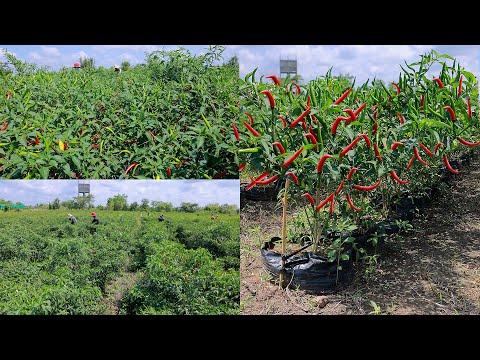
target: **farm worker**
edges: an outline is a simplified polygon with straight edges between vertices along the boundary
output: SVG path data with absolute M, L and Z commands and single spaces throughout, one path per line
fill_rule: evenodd
M 71 224 L 75 224 L 77 221 L 77 220 L 73 215 L 69 213 L 68 216 L 68 220 L 69 220 Z
M 93 217 L 92 222 L 92 224 L 99 224 L 99 220 L 95 217 L 97 216 L 96 212 L 92 212 L 91 215 Z
M 119 72 L 120 73 L 121 72 L 121 68 L 117 65 L 114 65 L 114 70 L 115 72 Z
M 80 70 L 81 66 L 81 64 L 79 63 L 75 63 L 73 67 L 74 69 L 79 70 Z
M 164 221 L 165 220 L 163 214 L 159 216 L 158 221 Z

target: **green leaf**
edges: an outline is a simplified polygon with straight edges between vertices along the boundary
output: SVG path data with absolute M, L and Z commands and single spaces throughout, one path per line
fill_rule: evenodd
M 340 260 L 346 260 L 344 261 L 349 260 L 349 255 L 347 254 L 341 254 L 340 258 L 342 259 Z
M 449 128 L 452 126 L 450 125 L 437 120 L 429 119 L 425 118 L 421 120 L 419 124 L 419 127 L 422 128 L 426 126 L 430 128 L 432 127 L 441 128 Z
M 39 172 L 42 178 L 44 179 L 48 179 L 49 171 L 50 170 L 46 167 L 41 167 L 39 170 Z

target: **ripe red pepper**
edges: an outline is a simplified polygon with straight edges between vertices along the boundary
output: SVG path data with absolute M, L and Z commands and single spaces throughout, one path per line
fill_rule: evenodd
M 298 184 L 298 180 L 297 176 L 292 172 L 290 171 L 285 173 L 287 174 L 285 175 L 289 175 L 293 180 L 295 184 Z
M 258 185 L 265 185 L 269 184 L 273 182 L 279 178 L 279 175 L 275 175 L 271 177 L 271 178 L 260 181 L 255 181 L 255 184 Z
M 251 125 L 244 121 L 243 124 L 244 122 L 244 124 L 247 128 L 254 136 L 259 137 L 260 135 L 260 133 L 259 133 L 254 129 L 253 128 Z
M 354 112 L 356 118 L 360 113 L 366 106 L 366 102 L 363 104 Z
M 372 135 L 375 135 L 378 130 L 378 123 L 375 123 L 373 128 L 372 131 Z
M 458 94 L 460 96 L 462 92 L 462 85 L 463 79 L 463 75 L 462 74 L 459 81 Z
M 282 121 L 284 129 L 286 126 L 287 128 L 287 124 L 284 118 L 280 116 L 278 116 L 278 120 L 279 119 Z
M 428 163 L 423 160 L 420 156 L 417 148 L 415 146 L 413 149 L 415 158 L 422 164 L 424 165 L 428 165 Z
M 368 134 L 363 133 L 358 136 L 363 137 L 364 141 L 365 140 L 367 147 L 370 147 L 371 146 L 371 142 L 367 135 Z
M 316 205 L 315 204 L 313 197 L 308 193 L 306 193 L 300 196 L 308 198 L 309 201 L 312 206 Z
M 275 84 L 279 86 L 281 85 L 281 84 L 278 78 L 274 75 L 269 75 L 265 77 L 268 78 L 272 79 Z
M 313 128 L 312 127 L 311 125 L 309 128 L 311 134 L 313 134 L 313 136 L 314 136 L 317 143 L 318 143 L 318 139 L 316 134 L 315 133 Z
M 298 124 L 311 110 L 311 107 L 306 107 L 308 108 L 304 111 L 303 111 L 301 115 L 290 124 L 290 128 L 292 128 Z
M 171 177 L 171 169 L 169 166 L 167 169 L 167 173 L 168 177 Z
M 307 126 L 305 120 L 305 118 L 303 118 L 302 121 L 302 126 L 305 131 L 307 130 Z
M 329 154 L 324 154 L 319 160 L 317 167 L 317 172 L 321 172 L 324 164 L 327 159 L 332 158 L 333 158 L 333 156 Z
M 468 98 L 467 101 L 467 106 L 468 116 L 470 119 L 472 114 L 471 107 L 470 98 Z
M 450 117 L 452 121 L 456 120 L 455 114 L 453 110 L 450 106 L 446 105 L 448 106 L 444 106 L 443 109 L 446 109 L 449 113 Z
M 317 144 L 317 141 L 315 137 L 312 133 L 307 133 L 303 135 L 307 137 L 308 137 L 313 144 Z M 314 147 L 315 150 L 318 149 L 318 145 Z
M 307 98 L 307 107 L 310 107 L 311 103 L 310 95 L 308 95 Z
M 444 88 L 444 86 L 442 82 L 439 78 L 433 78 L 433 80 L 434 82 L 435 80 L 440 88 Z
M 438 150 L 439 147 L 445 145 L 441 142 L 440 142 L 435 146 L 434 151 L 435 155 L 436 154 Z
M 297 95 L 301 93 L 301 89 L 300 88 L 296 83 L 292 83 L 292 84 L 296 89 L 296 93 Z
M 279 150 L 281 154 L 284 154 L 285 152 L 283 145 L 279 142 L 276 142 L 272 143 L 272 146 L 276 146 Z
M 367 143 L 368 148 L 369 147 L 370 141 L 366 135 L 367 134 L 361 134 L 354 140 L 353 140 L 351 144 L 344 148 L 340 154 L 341 157 L 345 155 L 357 144 L 359 140 L 363 137 Z
M 335 193 L 332 193 L 332 197 L 330 201 L 329 213 L 332 214 L 334 213 L 334 199 Z
M 370 186 L 354 185 L 354 189 L 361 191 L 371 191 L 377 188 L 381 183 L 382 179 L 380 178 L 376 184 Z
M 403 117 L 400 113 L 396 113 L 396 114 L 399 118 L 401 126 L 402 125 L 406 122 L 405 121 Z
M 220 179 L 222 178 L 227 174 L 228 170 L 223 170 L 223 171 L 218 174 L 217 173 L 214 177 L 213 175 L 213 179 Z M 169 177 L 171 174 L 170 172 Z
M 347 176 L 347 180 L 351 180 L 352 177 L 354 172 L 360 169 L 356 167 L 352 167 L 349 172 Z
M 284 168 L 288 167 L 301 153 L 303 151 L 304 147 L 301 147 L 298 151 L 294 153 L 291 157 L 284 162 L 283 167 Z
M 265 172 L 255 179 L 255 180 L 250 177 L 251 181 L 251 183 L 246 187 L 246 191 L 250 190 L 251 188 L 255 186 L 257 180 L 258 181 L 259 181 L 265 178 L 269 175 L 269 171 L 265 171 Z
M 152 131 L 148 131 L 154 140 L 156 138 Z
M 126 169 L 125 174 L 126 174 L 134 167 L 139 163 L 135 162 L 133 163 Z
M 79 132 L 80 137 L 83 133 L 83 129 L 82 127 L 79 131 Z
M 91 148 L 99 148 L 100 145 L 98 144 L 93 144 L 95 145 L 91 145 Z
M 312 119 L 314 124 L 316 125 L 318 122 L 317 117 L 316 119 L 315 115 L 310 115 Z
M 250 125 L 253 125 L 254 121 L 254 120 L 251 114 L 247 113 L 244 113 L 249 117 L 250 121 Z
M 373 145 L 375 154 L 379 162 L 382 162 L 383 160 L 379 152 L 378 148 L 377 143 L 373 143 L 375 144 Z
M 415 159 L 415 155 L 412 155 L 412 156 L 406 168 L 407 172 L 409 170 L 413 163 Z
M 399 146 L 403 146 L 404 144 L 401 142 L 394 142 L 391 147 L 392 152 L 393 151 Z
M 230 124 L 232 125 L 235 136 L 238 142 L 240 140 L 240 136 L 238 130 L 235 125 L 234 123 Z
M 400 179 L 394 170 L 391 170 L 390 173 L 393 179 L 399 183 L 404 185 L 409 183 L 409 180 L 407 180 L 405 181 Z
M 241 164 L 238 168 L 239 171 L 241 171 L 245 168 L 245 164 Z
M 192 89 L 192 85 L 190 85 L 188 86 L 183 89 L 184 91 L 188 91 Z
M 7 93 L 6 99 L 9 100 L 11 96 L 10 90 L 8 90 Z
M 446 166 L 449 171 L 455 174 L 459 174 L 461 172 L 458 170 L 456 170 L 452 168 L 450 164 L 446 155 L 444 155 L 443 158 L 443 160 Z
M 350 116 L 346 121 L 347 124 L 350 124 L 348 123 L 356 121 L 356 116 L 352 109 L 347 109 L 343 110 L 343 111 L 348 113 Z
M 429 156 L 433 157 L 434 155 L 428 148 L 419 141 L 418 142 L 419 146 L 423 149 L 423 151 L 429 155 Z
M 348 95 L 351 92 L 352 88 L 350 88 L 344 92 L 333 104 L 336 105 L 340 104 Z
M 7 129 L 7 123 L 8 122 L 4 121 L 4 125 L 0 130 L 1 131 L 3 131 Z
M 338 195 L 341 191 L 344 185 L 344 181 L 343 179 L 335 192 L 336 195 Z
M 264 90 L 259 93 L 264 94 L 268 97 L 269 100 L 270 106 L 273 109 L 275 106 L 275 101 L 272 95 L 269 90 Z
M 424 106 L 425 94 L 422 94 L 421 101 L 420 102 L 420 106 L 423 107 Z
M 400 94 L 400 89 L 398 85 L 399 84 L 397 84 L 393 82 L 392 83 L 396 89 L 397 94 Z
M 350 195 L 345 196 L 347 197 L 347 201 L 350 206 L 353 210 L 360 211 L 362 210 L 362 208 L 356 207 L 353 203 Z
M 329 202 L 332 202 L 334 198 L 334 193 L 333 193 L 328 196 L 327 196 L 325 200 L 324 200 L 316 207 L 316 211 L 318 211 Z
M 331 131 L 332 135 L 335 135 L 339 124 L 342 120 L 348 120 L 349 118 L 343 116 L 339 116 L 334 122 L 332 125 Z
M 463 138 L 459 137 L 458 136 L 458 140 L 461 141 L 459 142 L 467 146 L 472 147 L 480 145 L 480 141 L 478 142 L 473 143 L 465 140 Z

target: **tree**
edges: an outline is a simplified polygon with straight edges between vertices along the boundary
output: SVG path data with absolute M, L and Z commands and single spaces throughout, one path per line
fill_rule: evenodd
M 112 198 L 108 198 L 107 201 L 107 208 L 115 211 L 122 210 L 128 210 L 127 195 L 123 194 L 122 195 L 118 194 L 119 195 L 116 195 Z
M 81 57 L 79 60 L 80 64 L 82 69 L 94 69 L 95 60 L 92 58 L 85 57 Z
M 226 66 L 230 67 L 232 70 L 236 75 L 238 77 L 240 76 L 240 72 L 239 61 L 237 56 L 234 56 L 230 58 L 226 64 Z
M 190 212 L 192 213 L 198 210 L 198 204 L 194 203 L 186 202 L 182 202 L 178 210 L 182 212 Z
M 173 210 L 173 205 L 169 202 L 156 201 L 152 201 L 151 204 L 152 209 L 155 211 L 162 211 L 169 212 Z
M 139 206 L 137 202 L 132 202 L 129 207 L 130 212 L 131 211 L 134 211 L 138 209 Z
M 80 196 L 74 197 L 73 202 L 74 200 L 74 208 L 79 209 L 88 209 L 94 207 L 93 202 L 94 204 L 94 196 L 93 194 L 89 194 L 85 196 Z
M 60 201 L 58 197 L 56 198 L 55 198 L 52 204 L 51 209 L 54 210 L 60 209 Z
M 121 69 L 122 71 L 126 71 L 130 69 L 130 63 L 127 61 L 123 61 L 121 64 Z
M 145 198 L 141 200 L 141 204 L 140 207 L 142 211 L 144 211 L 148 209 L 149 207 L 149 200 Z

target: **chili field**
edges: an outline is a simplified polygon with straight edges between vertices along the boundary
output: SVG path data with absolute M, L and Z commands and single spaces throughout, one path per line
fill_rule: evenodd
M 236 140 L 231 130 L 231 121 L 238 116 L 238 66 L 228 64 L 214 65 L 222 56 L 223 47 L 210 47 L 204 55 L 195 56 L 182 49 L 171 51 L 155 51 L 145 55 L 145 63 L 119 73 L 111 69 L 91 67 L 79 70 L 64 67 L 58 71 L 52 71 L 23 62 L 8 55 L 14 71 L 0 71 L 0 166 L 0 178 L 13 179 L 120 179 L 127 178 L 150 179 L 238 179 L 238 165 Z
M 71 225 L 66 219 L 66 210 L 28 210 L 0 212 L 0 219 L 0 314 L 7 314 L 124 315 L 165 314 L 237 314 L 239 310 L 239 214 L 221 214 L 213 221 L 210 212 L 201 211 L 194 213 L 164 212 L 165 221 L 158 222 L 158 212 L 122 211 L 99 211 L 100 225 L 91 224 L 90 211 L 82 210 L 74 211 L 78 222 Z

